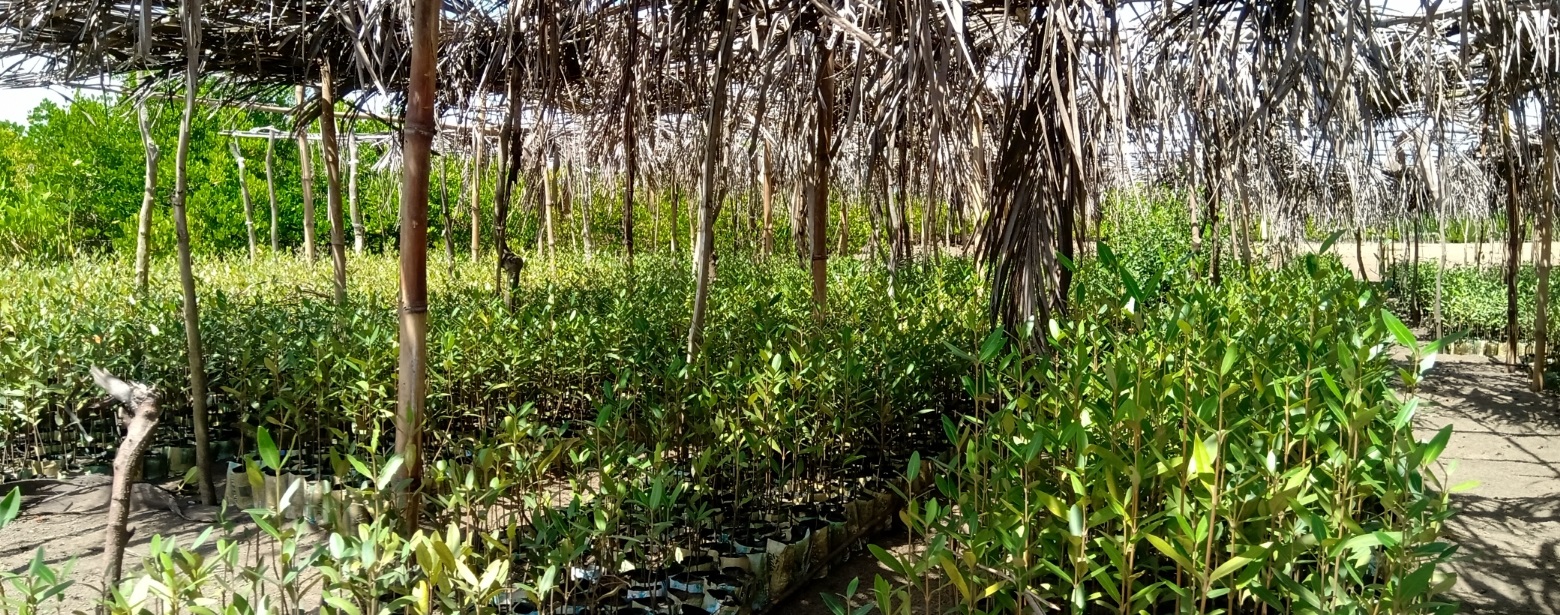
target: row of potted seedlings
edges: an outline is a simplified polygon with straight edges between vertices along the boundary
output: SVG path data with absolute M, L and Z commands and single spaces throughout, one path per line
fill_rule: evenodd
M 692 527 L 677 531 L 669 542 L 678 546 L 666 548 L 644 547 L 649 541 L 616 539 L 617 544 L 637 543 L 617 572 L 609 572 L 595 562 L 571 567 L 568 580 L 540 604 L 532 602 L 524 589 L 500 595 L 493 604 L 499 612 L 517 615 L 567 614 L 622 615 L 730 615 L 764 612 L 807 580 L 826 573 L 833 560 L 864 544 L 864 540 L 890 524 L 901 504 L 895 490 L 924 488 L 924 478 L 913 484 L 900 483 L 890 490 L 883 481 L 841 480 L 807 493 L 793 494 L 790 502 L 755 508 L 755 513 L 716 512 L 702 528 Z

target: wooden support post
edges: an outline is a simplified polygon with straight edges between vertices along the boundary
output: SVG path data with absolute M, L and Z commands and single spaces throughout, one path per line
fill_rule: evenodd
M 114 459 L 105 539 L 102 587 L 104 596 L 109 596 L 120 580 L 125 547 L 129 539 L 128 518 L 130 510 L 130 497 L 134 477 L 144 454 L 151 442 L 151 435 L 157 424 L 160 412 L 157 392 L 148 386 L 133 382 L 126 382 L 95 366 L 90 370 L 96 384 L 115 400 L 125 404 L 125 408 L 119 415 L 126 434 Z

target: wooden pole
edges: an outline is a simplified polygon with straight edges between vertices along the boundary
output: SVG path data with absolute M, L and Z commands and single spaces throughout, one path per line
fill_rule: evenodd
M 817 115 L 815 129 L 814 153 L 815 175 L 812 205 L 809 209 L 811 256 L 812 294 L 816 315 L 821 317 L 827 305 L 827 270 L 828 248 L 826 238 L 828 219 L 829 195 L 831 168 L 830 151 L 833 125 L 834 95 L 834 66 L 832 50 L 827 47 L 825 33 L 821 31 L 815 36 L 816 53 L 819 57 L 818 72 L 816 78 L 816 93 Z
M 773 206 L 774 188 L 771 149 L 770 142 L 766 138 L 763 143 L 761 172 L 762 180 L 762 218 L 761 253 L 766 257 L 773 253 Z
M 627 266 L 632 270 L 634 251 L 634 227 L 633 222 L 634 198 L 637 170 L 637 139 L 634 125 L 636 98 L 636 92 L 634 86 L 634 64 L 637 60 L 638 20 L 636 10 L 623 11 L 627 31 L 628 43 L 625 47 L 623 62 L 623 99 L 622 136 L 625 153 L 625 189 L 623 198 L 622 231 Z
M 273 254 L 279 251 L 279 214 L 274 179 L 274 167 L 273 163 L 275 138 L 274 134 L 268 134 L 266 145 L 265 171 L 270 210 L 270 246 Z
M 440 2 L 436 0 L 413 0 L 411 65 L 404 130 L 404 154 L 401 198 L 400 267 L 401 304 L 395 451 L 403 460 L 399 476 L 409 481 L 403 512 L 403 531 L 408 535 L 415 531 L 420 514 L 419 490 L 422 474 L 421 441 L 426 389 L 427 284 L 426 280 L 428 203 L 431 147 L 436 125 L 434 119 L 435 58 L 438 36 Z
M 348 150 L 348 195 L 349 211 L 353 232 L 354 253 L 361 255 L 365 249 L 366 233 L 363 217 L 360 210 L 358 185 L 359 177 L 359 168 L 358 145 L 355 129 L 347 134 Z
M 725 0 L 719 19 L 722 28 L 717 50 L 716 71 L 711 86 L 711 102 L 706 121 L 706 132 L 701 165 L 699 198 L 697 222 L 698 226 L 694 248 L 696 289 L 687 347 L 687 363 L 693 363 L 702 344 L 702 331 L 707 309 L 713 254 L 713 226 L 717 198 L 715 180 L 721 159 L 722 137 L 728 88 L 730 58 L 735 19 L 729 14 L 734 11 L 733 0 Z
M 304 255 L 308 262 L 313 263 L 316 257 L 315 250 L 315 215 L 313 197 L 313 168 L 306 124 L 302 124 L 297 127 L 296 139 L 299 152 L 299 158 L 302 196 L 304 213 L 303 228 Z M 306 95 L 304 86 L 298 85 L 295 90 L 297 102 L 300 108 L 305 104 Z
M 212 480 L 212 464 L 207 421 L 206 393 L 206 378 L 199 322 L 199 311 L 192 269 L 190 241 L 186 209 L 188 190 L 188 154 L 197 87 L 199 82 L 201 7 L 200 0 L 185 0 L 183 17 L 187 59 L 185 103 L 179 131 L 175 168 L 175 189 L 172 202 L 178 252 L 179 270 L 183 299 L 183 315 L 186 334 L 189 375 L 191 388 L 192 418 L 196 442 L 196 463 L 198 470 L 198 486 L 203 505 L 216 505 L 216 495 Z
M 102 585 L 103 595 L 109 598 L 121 579 L 125 547 L 129 539 L 128 518 L 131 506 L 130 498 L 134 476 L 144 454 L 151 442 L 151 433 L 155 429 L 160 415 L 158 395 L 155 390 L 142 384 L 124 381 L 95 366 L 90 371 L 97 385 L 127 408 L 118 414 L 125 436 L 115 455 L 106 526 Z
M 481 226 L 480 196 L 482 180 L 482 158 L 485 147 L 481 129 L 472 131 L 472 139 L 473 157 L 469 179 L 470 205 L 470 255 L 473 262 L 478 261 L 480 257 Z M 480 114 L 478 118 L 479 126 L 482 121 Z
M 149 248 L 152 218 L 154 212 L 160 152 L 152 137 L 148 113 L 144 100 L 137 103 L 138 124 L 146 157 L 144 181 L 143 200 L 138 218 L 137 245 L 135 266 L 136 288 L 138 293 L 144 293 L 148 284 L 149 268 Z
M 1545 371 L 1547 367 L 1548 303 L 1550 288 L 1552 231 L 1555 203 L 1551 198 L 1540 197 L 1537 204 L 1536 215 L 1537 243 L 1534 250 L 1537 285 L 1535 301 L 1534 350 L 1532 365 L 1532 389 L 1537 392 L 1546 390 Z M 1557 179 L 1557 158 L 1560 154 L 1560 149 L 1552 126 L 1549 130 L 1544 131 L 1543 176 L 1544 195 L 1556 195 Z
M 334 108 L 335 98 L 329 59 L 320 61 L 320 95 L 321 99 L 320 128 L 321 145 L 327 178 L 327 214 L 330 226 L 330 246 L 333 269 L 336 303 L 343 304 L 346 300 L 346 264 L 339 149 Z
M 245 159 L 236 139 L 230 139 L 229 144 L 237 166 L 238 180 L 245 219 L 250 261 L 257 259 L 257 252 L 255 226 L 252 203 L 248 189 Z

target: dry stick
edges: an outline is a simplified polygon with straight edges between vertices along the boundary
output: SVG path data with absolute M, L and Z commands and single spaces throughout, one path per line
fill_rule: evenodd
M 230 139 L 229 144 L 237 166 L 238 180 L 245 219 L 250 261 L 257 259 L 257 250 L 253 209 L 247 185 L 246 162 L 236 139 Z
M 179 130 L 175 169 L 175 189 L 172 201 L 183 303 L 183 318 L 186 331 L 193 427 L 195 432 L 199 490 L 203 505 L 216 505 L 216 495 L 212 480 L 212 464 L 207 421 L 206 392 L 206 378 L 200 331 L 198 306 L 192 268 L 186 206 L 188 191 L 188 159 L 190 136 L 199 80 L 201 8 L 200 0 L 185 0 L 183 13 L 187 62 L 185 102 Z
M 422 472 L 421 443 L 424 404 L 426 400 L 427 283 L 426 277 L 427 215 L 431 146 L 435 128 L 433 105 L 436 73 L 434 58 L 438 40 L 438 12 L 441 4 L 435 0 L 415 0 L 411 22 L 412 34 L 411 66 L 404 132 L 405 153 L 402 181 L 400 246 L 402 302 L 400 317 L 398 380 L 395 450 L 404 459 L 398 475 L 410 481 L 404 502 L 403 531 L 408 535 L 416 528 L 420 511 L 418 490 Z
M 313 197 L 313 168 L 306 124 L 300 124 L 297 128 L 296 140 L 298 145 L 302 195 L 304 212 L 303 229 L 305 258 L 312 264 L 315 259 L 315 217 Z M 295 91 L 299 109 L 305 102 L 305 87 L 299 84 Z
M 140 465 L 141 460 L 151 441 L 151 434 L 159 419 L 159 398 L 155 390 L 139 383 L 124 381 L 94 365 L 89 369 L 96 384 L 112 397 L 128 407 L 119 415 L 126 434 L 115 456 L 106 527 L 102 587 L 104 596 L 109 597 L 121 578 L 124 550 L 129 538 L 128 517 L 130 510 L 130 495 L 133 484 L 132 474 Z
M 334 108 L 335 98 L 330 61 L 321 60 L 320 69 L 320 136 L 327 181 L 327 215 L 330 227 L 330 246 L 334 278 L 336 304 L 344 304 L 346 299 L 346 267 L 345 246 L 341 191 L 339 146 L 336 133 L 336 122 Z
M 136 288 L 138 293 L 144 293 L 148 284 L 149 268 L 149 247 L 152 219 L 154 210 L 160 152 L 152 137 L 147 109 L 144 100 L 137 103 L 138 123 L 146 158 L 143 199 L 138 219 L 137 245 L 135 266 Z

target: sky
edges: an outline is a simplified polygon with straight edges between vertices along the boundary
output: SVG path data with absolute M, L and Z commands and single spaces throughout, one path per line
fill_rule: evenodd
M 67 98 L 64 92 L 52 90 L 47 88 L 23 88 L 19 89 L 0 89 L 0 121 L 13 122 L 20 124 L 26 124 L 29 112 L 45 99 L 49 99 L 62 104 Z

